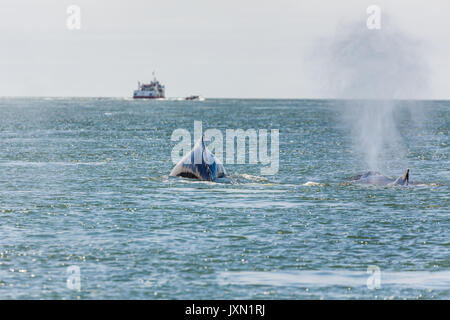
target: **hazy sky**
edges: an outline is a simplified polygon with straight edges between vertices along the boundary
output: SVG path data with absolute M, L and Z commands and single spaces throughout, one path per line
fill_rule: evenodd
M 430 65 L 430 98 L 450 99 L 450 0 L 392 0 L 380 1 L 348 0 L 344 1 L 256 0 L 73 0 L 1 0 L 0 5 L 0 96 L 130 96 L 138 81 L 151 79 L 153 69 L 166 87 L 166 95 L 172 97 L 199 94 L 210 97 L 312 98 L 326 95 L 310 74 L 311 52 L 321 40 L 333 37 L 341 24 L 366 19 L 368 5 L 377 4 L 387 14 L 403 32 L 424 44 L 424 58 Z M 81 30 L 67 30 L 66 21 L 68 16 L 66 12 L 68 5 L 78 5 L 81 9 Z

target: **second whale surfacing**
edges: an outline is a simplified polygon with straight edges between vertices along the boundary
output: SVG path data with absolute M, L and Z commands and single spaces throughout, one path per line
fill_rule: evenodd
M 374 171 L 369 171 L 363 174 L 352 177 L 351 179 L 354 183 L 367 184 L 379 185 L 386 186 L 406 186 L 413 183 L 409 179 L 409 169 L 407 169 L 404 175 L 399 177 L 396 179 L 390 178 L 379 173 Z
M 196 179 L 206 181 L 214 181 L 225 176 L 226 172 L 221 162 L 217 159 L 214 156 L 206 147 L 204 141 L 204 136 L 199 140 L 195 145 L 191 152 L 184 156 L 173 169 L 170 174 L 170 176 L 175 176 Z

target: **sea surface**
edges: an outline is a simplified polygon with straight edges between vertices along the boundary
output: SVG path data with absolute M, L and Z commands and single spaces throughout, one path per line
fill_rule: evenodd
M 368 170 L 360 148 L 355 147 L 354 132 L 342 116 L 346 104 L 339 100 L 252 100 L 212 99 L 204 101 L 140 101 L 106 98 L 0 98 L 0 299 L 450 299 L 450 174 L 449 155 L 450 101 L 402 101 L 401 108 L 406 115 L 409 109 L 420 109 L 420 121 L 396 121 L 405 149 L 393 154 L 382 164 L 383 174 L 394 177 L 402 175 L 406 165 L 411 169 L 411 178 L 419 185 L 404 187 L 388 187 L 353 184 L 348 178 Z M 224 164 L 228 174 L 226 181 L 215 183 L 167 177 L 174 165 L 170 155 L 177 142 L 170 139 L 174 129 L 187 129 L 193 136 L 194 120 L 202 121 L 203 130 L 216 129 L 226 135 L 226 129 L 279 129 L 279 172 L 270 176 L 261 175 L 262 164 Z

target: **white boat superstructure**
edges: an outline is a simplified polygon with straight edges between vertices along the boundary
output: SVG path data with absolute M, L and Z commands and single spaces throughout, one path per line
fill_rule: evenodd
M 138 89 L 134 91 L 133 96 L 134 99 L 164 99 L 165 97 L 165 86 L 163 85 L 154 77 L 153 81 L 147 84 L 142 83 L 138 81 Z M 154 76 L 154 71 L 153 74 Z

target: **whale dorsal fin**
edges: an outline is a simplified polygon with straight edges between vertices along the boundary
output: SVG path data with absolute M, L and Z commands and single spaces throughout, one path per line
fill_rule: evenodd
M 410 168 L 406 169 L 406 171 L 403 177 L 403 180 L 407 183 L 409 183 L 409 173 L 410 169 L 408 169 Z
M 409 183 L 409 169 L 407 169 L 404 175 L 400 177 L 399 177 L 392 183 L 389 185 L 408 185 Z

